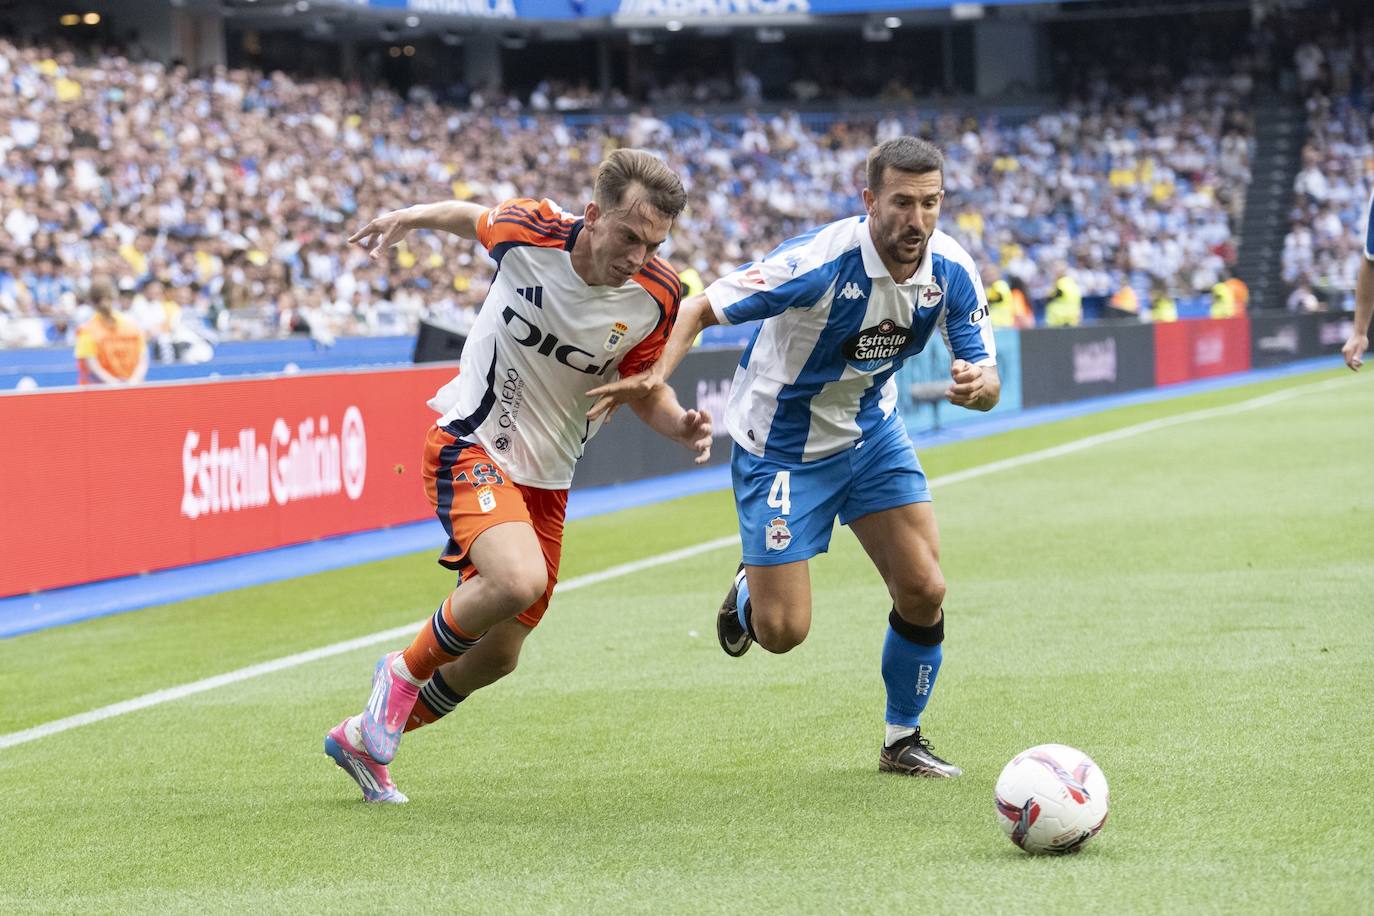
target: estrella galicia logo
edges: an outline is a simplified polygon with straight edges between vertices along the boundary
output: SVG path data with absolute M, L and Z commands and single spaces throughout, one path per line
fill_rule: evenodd
M 842 350 L 847 360 L 864 369 L 873 369 L 895 357 L 905 346 L 911 337 L 911 329 L 900 326 L 890 319 L 884 319 L 878 325 L 864 329 L 844 342 Z

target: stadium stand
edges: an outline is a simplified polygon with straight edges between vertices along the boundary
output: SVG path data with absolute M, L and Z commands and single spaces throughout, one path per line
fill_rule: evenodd
M 1374 121 L 1370 101 L 1374 86 L 1374 18 L 1367 17 L 1337 20 L 1303 34 L 1294 52 L 1301 90 L 1305 95 L 1307 139 L 1302 151 L 1302 163 L 1293 185 L 1295 200 L 1283 253 L 1283 279 L 1294 288 L 1289 303 L 1294 310 L 1350 307 L 1361 250 L 1363 209 L 1374 190 Z
M 81 55 L 72 47 L 0 43 L 0 76 L 15 90 L 0 98 L 9 133 L 1 137 L 0 196 L 7 204 L 0 267 L 0 341 L 11 347 L 66 343 L 84 314 L 83 285 L 93 273 L 116 277 L 127 308 L 155 323 L 177 313 L 208 337 L 234 339 L 309 333 L 324 345 L 341 335 L 410 333 L 422 317 L 462 328 L 492 276 L 485 258 L 432 237 L 417 237 L 396 252 L 391 272 L 343 242 L 359 217 L 415 201 L 455 197 L 497 201 L 537 186 L 554 189 L 560 203 L 574 207 L 589 196 L 582 164 L 621 143 L 662 149 L 689 179 L 694 205 L 675 231 L 670 258 L 707 280 L 763 253 L 760 240 L 781 238 L 853 210 L 865 152 L 875 139 L 910 130 L 935 138 L 950 154 L 946 226 L 981 258 L 1023 281 L 1037 299 L 1050 293 L 1049 265 L 1065 261 L 1089 299 L 1104 299 L 1129 281 L 1142 297 L 1162 283 L 1184 297 L 1208 290 L 1235 253 L 1230 240 L 1243 205 L 1249 158 L 1248 76 L 1191 75 L 1171 91 L 1116 91 L 1100 81 L 1092 95 L 1047 112 L 1010 108 L 983 114 L 906 108 L 855 116 L 787 111 L 709 115 L 644 109 L 608 117 L 581 114 L 554 98 L 545 114 L 537 101 L 522 111 L 442 106 L 421 92 L 406 100 L 387 89 L 221 68 L 202 75 L 109 51 Z M 166 293 L 150 300 L 154 281 Z

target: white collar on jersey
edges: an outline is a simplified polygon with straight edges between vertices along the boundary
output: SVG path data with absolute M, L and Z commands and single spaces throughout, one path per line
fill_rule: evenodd
M 887 278 L 892 279 L 872 240 L 868 217 L 861 217 L 858 227 L 862 257 L 867 275 L 873 279 Z M 927 285 L 933 282 L 933 271 L 932 250 L 933 235 L 927 242 L 921 263 L 916 272 L 907 280 L 896 285 L 903 287 Z

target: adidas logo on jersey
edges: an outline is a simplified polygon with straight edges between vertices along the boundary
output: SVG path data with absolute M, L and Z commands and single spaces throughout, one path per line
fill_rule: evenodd
M 837 294 L 839 298 L 850 300 L 862 298 L 866 295 L 856 282 L 850 282 Z
M 542 309 L 542 296 L 543 290 L 542 286 L 534 286 L 530 287 L 516 288 L 515 292 L 521 296 L 536 307 Z

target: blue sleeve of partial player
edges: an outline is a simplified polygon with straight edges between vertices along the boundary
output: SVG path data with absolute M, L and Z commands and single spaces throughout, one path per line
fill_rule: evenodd
M 789 276 L 787 265 L 766 259 L 754 264 L 746 265 L 712 283 L 706 290 L 706 295 L 721 324 L 735 325 L 779 315 L 789 309 L 810 307 L 822 299 L 838 274 L 840 259 L 827 262 L 797 276 Z
M 955 357 L 977 365 L 995 365 L 995 348 L 989 313 L 981 289 L 981 284 L 975 283 L 969 273 L 962 266 L 954 264 L 949 271 L 945 293 L 946 305 L 946 333 L 951 353 Z

